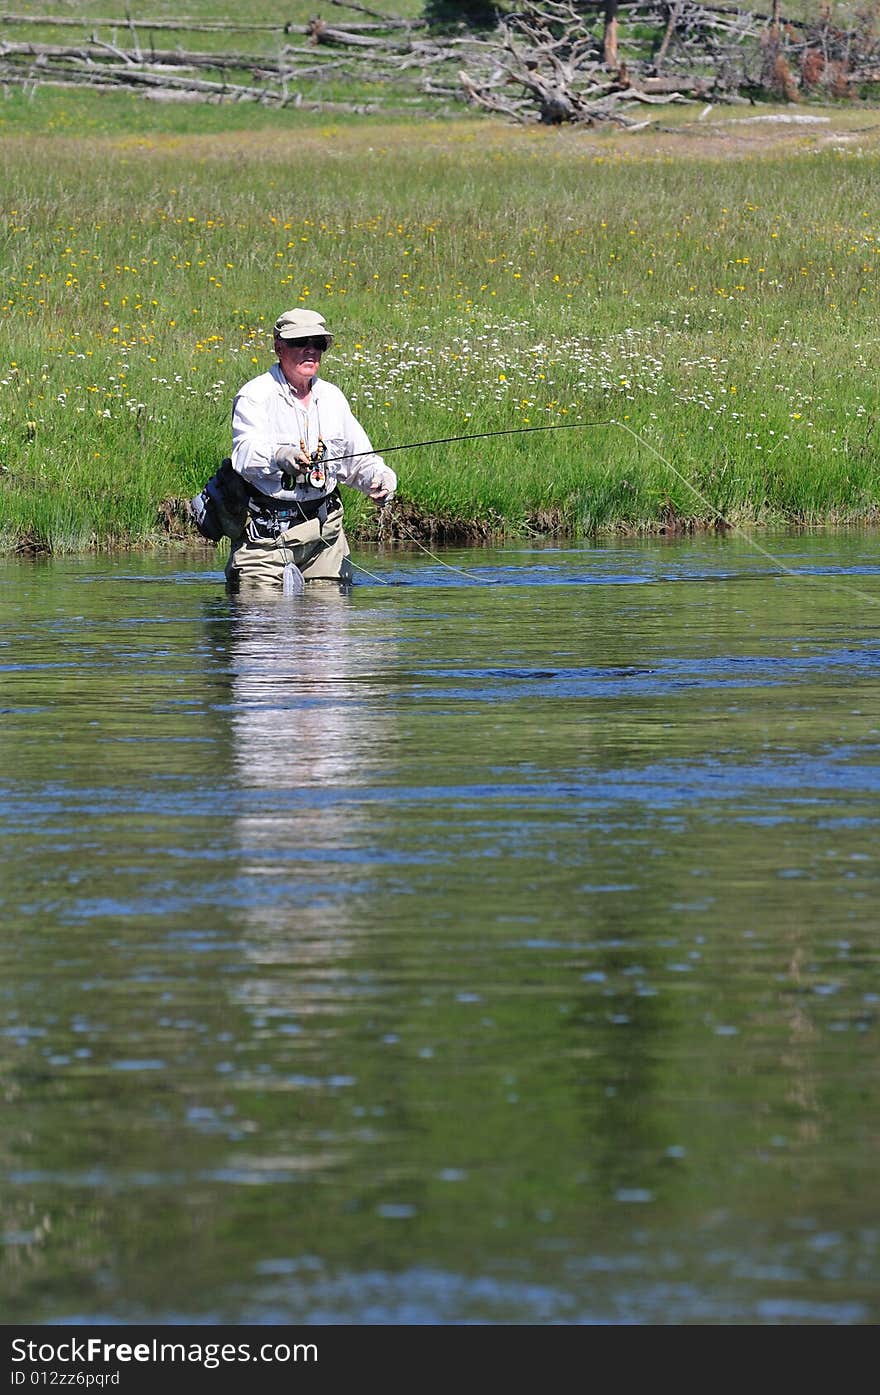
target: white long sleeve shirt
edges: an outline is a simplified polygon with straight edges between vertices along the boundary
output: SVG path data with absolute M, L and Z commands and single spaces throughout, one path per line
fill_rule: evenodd
M 397 484 L 396 475 L 373 450 L 366 432 L 354 416 L 345 395 L 337 387 L 316 377 L 312 381 L 310 406 L 304 408 L 291 389 L 278 364 L 245 384 L 234 397 L 232 416 L 232 465 L 258 491 L 282 501 L 317 499 L 331 492 L 339 482 L 367 494 L 379 484 L 392 493 Z M 325 478 L 320 487 L 307 483 L 285 490 L 281 473 L 289 467 L 276 462 L 276 452 L 283 446 L 304 447 L 310 456 L 322 440 L 326 446 Z

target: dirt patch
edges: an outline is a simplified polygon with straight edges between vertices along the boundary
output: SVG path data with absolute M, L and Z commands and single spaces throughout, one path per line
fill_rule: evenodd
M 880 120 L 875 112 L 873 124 L 847 125 L 844 112 L 822 117 L 799 113 L 781 113 L 774 115 L 722 116 L 723 109 L 713 109 L 712 118 L 701 121 L 698 117 L 675 126 L 643 131 L 641 145 L 657 155 L 670 156 L 688 155 L 704 159 L 808 153 L 830 148 L 851 151 L 880 152 Z

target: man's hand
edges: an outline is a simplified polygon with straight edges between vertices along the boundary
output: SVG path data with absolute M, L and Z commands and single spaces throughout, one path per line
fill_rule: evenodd
M 291 444 L 278 447 L 274 457 L 275 463 L 284 473 L 295 474 L 301 473 L 300 466 L 309 466 L 311 462 L 302 445 L 298 447 Z
M 281 473 L 283 487 L 289 490 L 294 488 L 298 480 L 302 480 L 310 465 L 309 457 L 302 446 L 284 445 L 276 449 L 274 460 Z
M 378 473 L 371 486 L 369 493 L 369 497 L 379 503 L 387 503 L 396 491 L 397 479 L 396 474 L 386 466 Z

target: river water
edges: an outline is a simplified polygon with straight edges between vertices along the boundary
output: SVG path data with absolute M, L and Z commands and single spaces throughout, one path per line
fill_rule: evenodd
M 215 555 L 0 563 L 3 841 L 0 960 L 0 1310 L 3 1322 L 874 1324 L 880 1317 L 877 851 L 880 741 L 880 545 L 874 533 L 572 545 L 515 545 L 496 551 L 356 551 L 359 584 L 347 595 L 227 599 Z

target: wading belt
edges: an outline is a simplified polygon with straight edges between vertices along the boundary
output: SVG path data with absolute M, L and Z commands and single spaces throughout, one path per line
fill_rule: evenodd
M 315 519 L 323 526 L 328 516 L 342 508 L 342 501 L 339 492 L 337 487 L 329 495 L 306 501 L 287 501 L 279 502 L 266 495 L 251 495 L 248 502 L 249 520 L 262 536 L 275 536 L 301 523 Z

